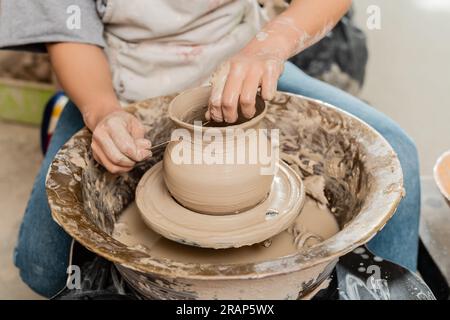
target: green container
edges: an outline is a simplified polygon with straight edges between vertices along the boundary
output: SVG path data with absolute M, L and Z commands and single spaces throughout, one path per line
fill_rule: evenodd
M 55 86 L 51 85 L 25 81 L 6 79 L 0 78 L 0 119 L 2 119 L 36 125 L 41 124 L 44 109 L 46 104 L 56 90 Z

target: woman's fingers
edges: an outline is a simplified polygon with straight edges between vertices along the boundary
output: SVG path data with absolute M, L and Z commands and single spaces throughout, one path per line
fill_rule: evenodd
M 95 130 L 93 135 L 93 139 L 98 145 L 102 150 L 110 162 L 117 166 L 130 167 L 134 166 L 135 162 L 133 161 L 120 151 L 110 136 L 107 130 Z
M 247 68 L 247 64 L 231 63 L 230 71 L 224 88 L 222 99 L 222 111 L 225 122 L 229 123 L 233 123 L 237 121 L 238 117 L 238 104 L 240 95 L 244 80 L 246 78 Z
M 208 105 L 208 108 L 205 114 L 205 118 L 208 122 L 212 120 L 210 112 L 210 109 Z
M 127 125 L 129 131 L 134 140 L 140 139 L 144 138 L 146 131 L 144 127 L 140 121 L 134 116 L 130 115 Z
M 138 150 L 134 140 L 129 130 L 125 124 L 122 119 L 112 120 L 111 118 L 111 124 L 108 128 L 108 132 L 111 139 L 114 144 L 121 153 L 130 159 L 134 161 L 139 161 L 141 160 L 139 156 Z
M 95 160 L 108 170 L 110 172 L 114 174 L 118 174 L 123 173 L 130 171 L 133 167 L 134 166 L 123 166 L 117 165 L 113 163 L 110 161 L 96 141 L 93 141 L 91 145 L 92 150 L 93 154 Z
M 141 161 L 151 156 L 151 142 L 144 138 L 145 134 L 145 129 L 141 122 L 134 116 L 124 111 L 117 111 L 110 114 L 99 123 L 94 130 L 92 141 L 92 149 L 95 159 L 99 162 L 112 173 L 118 173 L 130 171 L 138 161 Z
M 262 78 L 261 89 L 261 93 L 264 100 L 271 100 L 274 98 L 277 87 L 277 83 L 280 73 L 280 69 L 279 62 L 275 60 L 268 60 L 265 64 L 265 70 Z
M 245 118 L 249 119 L 253 117 L 256 112 L 255 103 L 258 87 L 261 86 L 261 95 L 264 100 L 272 100 L 276 92 L 278 79 L 282 72 L 283 68 L 282 61 L 272 57 L 264 57 L 261 55 L 256 55 L 251 57 L 241 56 L 234 57 L 231 61 L 224 64 L 214 73 L 212 82 L 213 86 L 208 110 L 205 115 L 208 120 L 211 119 L 218 122 L 234 123 L 238 118 L 238 107 L 240 106 L 242 114 Z
M 223 120 L 222 110 L 221 108 L 223 91 L 226 83 L 230 68 L 230 63 L 226 62 L 219 67 L 217 71 L 213 75 L 211 81 L 212 85 L 212 89 L 210 98 L 208 106 L 208 110 L 209 112 L 206 116 L 208 120 L 211 119 L 217 122 L 222 122 Z
M 140 121 L 136 117 L 132 116 L 129 121 L 128 128 L 130 131 L 135 144 L 137 149 L 137 156 L 136 161 L 141 161 L 147 158 L 151 157 L 152 153 L 151 153 L 150 149 L 152 145 L 151 141 L 145 138 L 145 134 L 146 130 Z
M 140 160 L 139 161 L 150 158 L 152 155 L 152 153 L 150 149 L 152 144 L 151 143 L 149 140 L 142 138 L 144 139 L 137 139 L 136 142 L 136 147 L 137 145 Z
M 239 103 L 241 107 L 241 111 L 244 117 L 248 119 L 252 118 L 256 112 L 255 104 L 255 100 L 257 93 L 257 91 L 261 81 L 262 71 L 260 68 L 252 68 L 249 72 L 245 78 L 240 96 Z

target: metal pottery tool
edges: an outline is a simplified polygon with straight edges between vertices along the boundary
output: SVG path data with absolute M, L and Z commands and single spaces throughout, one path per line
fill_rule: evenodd
M 152 145 L 148 150 L 152 152 L 153 154 L 153 151 L 157 150 L 166 146 L 171 142 L 177 140 L 169 140 L 165 141 L 155 145 Z M 151 156 L 139 162 L 136 162 L 135 166 L 137 166 L 141 165 L 145 163 L 153 157 Z M 210 121 L 209 120 L 202 123 L 202 126 L 205 126 L 212 122 Z M 183 139 L 181 139 L 177 141 L 181 141 Z

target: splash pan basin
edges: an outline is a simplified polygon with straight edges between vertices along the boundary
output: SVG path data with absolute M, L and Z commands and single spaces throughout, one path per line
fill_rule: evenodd
M 163 256 L 141 246 L 126 244 L 113 236 L 115 226 L 127 208 L 133 206 L 136 187 L 143 174 L 162 159 L 164 150 L 155 152 L 152 160 L 127 174 L 116 176 L 110 174 L 94 162 L 90 149 L 91 132 L 84 128 L 71 138 L 57 154 L 48 172 L 46 185 L 49 202 L 53 218 L 69 234 L 88 249 L 113 262 L 130 285 L 146 298 L 170 299 L 294 299 L 311 297 L 329 276 L 338 258 L 370 240 L 387 222 L 394 213 L 403 195 L 403 176 L 397 156 L 387 141 L 368 125 L 338 108 L 319 101 L 296 95 L 279 92 L 274 100 L 268 103 L 268 111 L 264 119 L 268 127 L 280 128 L 281 159 L 303 178 L 307 196 L 324 204 L 333 215 L 339 226 L 340 231 L 326 239 L 307 246 L 303 246 L 293 253 L 280 252 L 275 256 L 256 259 L 243 255 L 241 260 L 211 260 L 200 258 L 206 256 L 215 257 L 214 249 L 196 248 L 173 242 L 179 252 L 181 248 L 191 248 L 197 252 L 198 259 L 184 259 L 178 255 Z M 165 96 L 144 101 L 128 106 L 127 110 L 142 120 L 148 130 L 148 137 L 155 144 L 169 139 L 173 124 L 167 116 L 167 108 L 174 96 Z M 322 182 L 322 196 L 317 193 L 317 180 Z

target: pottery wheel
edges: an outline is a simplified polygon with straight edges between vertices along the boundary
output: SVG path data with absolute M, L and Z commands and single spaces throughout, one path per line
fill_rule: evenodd
M 284 162 L 280 163 L 269 193 L 266 199 L 253 208 L 238 214 L 219 216 L 198 213 L 181 206 L 169 193 L 164 183 L 162 161 L 150 168 L 141 179 L 136 190 L 136 202 L 143 219 L 148 226 L 161 235 L 176 242 L 194 246 L 217 249 L 247 246 L 267 240 L 288 228 L 299 215 L 305 200 L 305 193 L 303 184 L 300 177 Z

